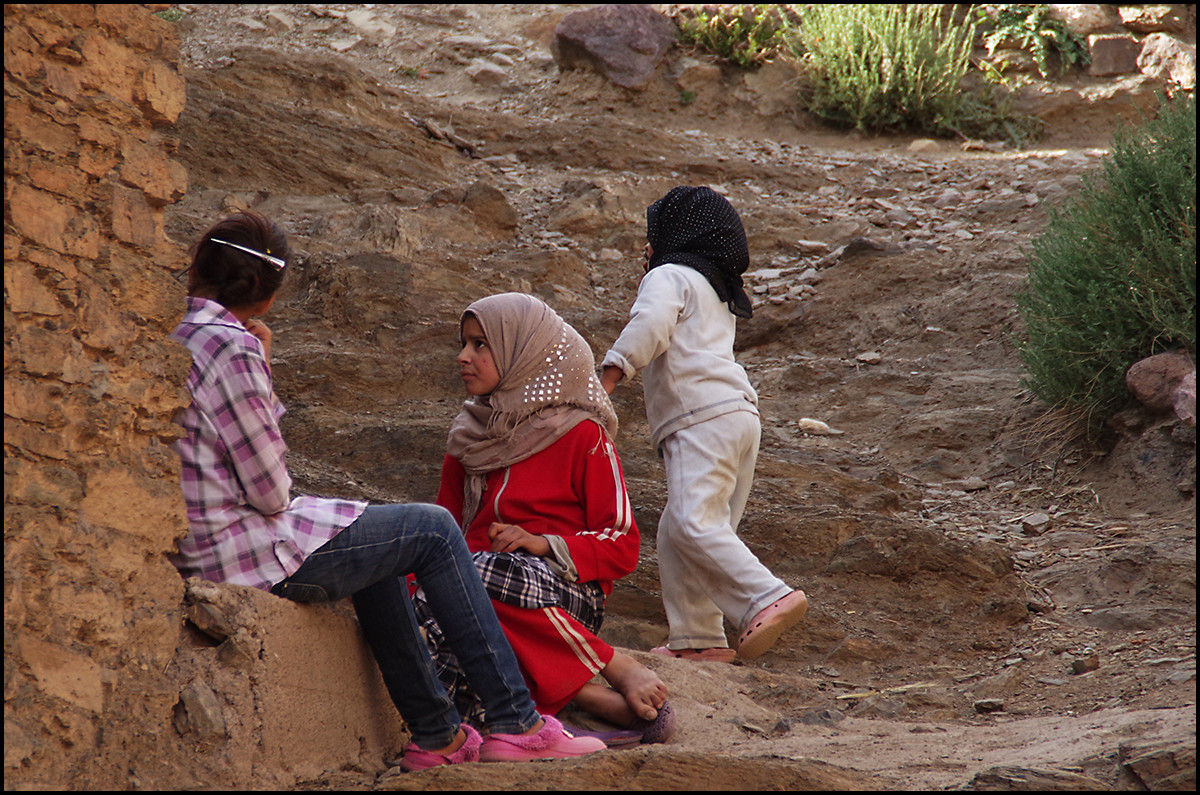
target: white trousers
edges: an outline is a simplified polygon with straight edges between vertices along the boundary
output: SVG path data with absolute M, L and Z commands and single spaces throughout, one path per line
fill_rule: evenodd
M 669 628 L 668 649 L 727 647 L 722 618 L 726 616 L 738 632 L 763 608 L 793 590 L 768 570 L 735 534 L 751 489 L 761 432 L 758 415 L 747 411 L 734 411 L 677 431 L 661 442 L 668 489 L 667 501 L 658 526 L 657 545 L 661 586 Z

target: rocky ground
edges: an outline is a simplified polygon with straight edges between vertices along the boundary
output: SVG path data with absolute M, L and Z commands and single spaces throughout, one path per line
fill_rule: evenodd
M 1022 389 L 1013 294 L 1022 284 L 1027 246 L 1045 224 L 1047 208 L 1071 195 L 1100 162 L 1112 133 L 1111 117 L 1085 108 L 1026 151 L 946 142 L 913 148 L 911 138 L 867 138 L 826 130 L 787 105 L 784 77 L 692 68 L 687 94 L 679 88 L 680 53 L 641 91 L 616 88 L 592 72 L 559 72 L 549 51 L 555 22 L 575 5 L 179 5 L 189 106 L 179 124 L 179 153 L 192 185 L 167 220 L 173 238 L 190 242 L 223 212 L 253 206 L 285 224 L 300 255 L 270 321 L 276 333 L 273 362 L 298 489 L 391 502 L 433 498 L 448 424 L 463 397 L 456 376 L 457 315 L 473 299 L 504 290 L 530 290 L 554 305 L 602 354 L 621 328 L 636 288 L 646 205 L 676 184 L 709 184 L 725 193 L 744 216 L 754 258 L 747 280 L 760 306 L 740 331 L 738 354 L 763 398 L 763 450 L 742 536 L 773 570 L 811 595 L 809 617 L 762 659 L 733 667 L 642 657 L 667 680 L 682 724 L 673 743 L 574 763 L 374 777 L 335 773 L 312 788 L 829 789 L 1188 789 L 1194 782 L 1195 682 L 1194 429 L 1134 412 L 1101 456 L 1057 441 L 1038 404 Z M 642 566 L 613 593 L 606 632 L 636 654 L 664 639 L 652 533 L 663 501 L 661 467 L 649 446 L 638 384 L 614 395 L 623 425 L 618 442 L 644 539 Z

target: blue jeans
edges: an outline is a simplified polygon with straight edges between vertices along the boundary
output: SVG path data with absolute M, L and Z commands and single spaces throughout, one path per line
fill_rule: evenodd
M 532 728 L 540 720 L 514 655 L 504 635 L 456 522 L 445 509 L 428 504 L 370 505 L 357 520 L 307 558 L 297 572 L 271 589 L 274 594 L 299 602 L 334 601 L 351 596 L 363 632 L 378 665 L 389 694 L 419 747 L 437 749 L 453 741 L 462 719 L 438 679 L 403 577 L 415 573 L 426 594 L 430 607 L 486 710 L 488 732 L 520 733 Z

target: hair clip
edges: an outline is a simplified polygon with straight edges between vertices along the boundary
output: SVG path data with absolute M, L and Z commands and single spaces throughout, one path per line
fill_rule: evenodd
M 215 238 L 210 238 L 211 242 L 220 244 L 234 248 L 261 259 L 269 264 L 277 271 L 282 271 L 286 266 L 286 261 L 277 257 L 272 256 L 268 253 L 263 253 L 248 247 L 223 240 Z

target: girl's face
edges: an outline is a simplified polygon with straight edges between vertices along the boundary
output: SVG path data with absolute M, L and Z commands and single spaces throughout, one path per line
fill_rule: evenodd
M 457 358 L 462 378 L 467 392 L 473 396 L 482 396 L 490 394 L 498 386 L 500 378 L 491 349 L 476 317 L 469 315 L 462 322 L 461 335 L 463 347 Z

